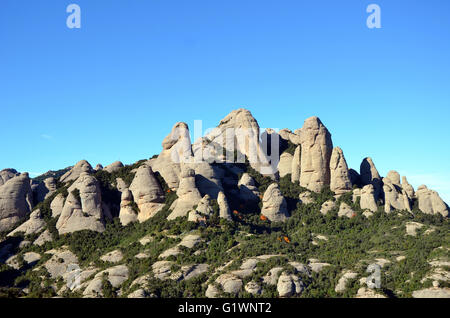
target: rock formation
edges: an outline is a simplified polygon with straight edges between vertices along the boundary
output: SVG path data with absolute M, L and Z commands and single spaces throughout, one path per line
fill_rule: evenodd
M 158 181 L 154 175 L 151 167 L 145 164 L 137 169 L 135 176 L 129 188 L 136 203 L 139 209 L 138 218 L 139 222 L 142 222 L 152 217 L 164 207 L 165 196 Z
M 33 191 L 37 202 L 41 202 L 45 200 L 48 197 L 55 192 L 57 188 L 56 185 L 56 180 L 52 177 L 48 177 L 50 178 L 47 178 L 36 186 Z
M 56 196 L 52 201 L 50 205 L 50 209 L 52 210 L 52 217 L 56 217 L 60 215 L 62 212 L 64 205 L 65 201 L 65 197 L 61 193 L 57 195 Z
M 10 179 L 21 174 L 14 169 L 5 169 L 0 171 L 0 186 L 7 182 Z
M 278 168 L 279 176 L 282 177 L 292 173 L 292 165 L 293 155 L 287 152 L 283 152 L 285 153 L 281 154 L 279 163 L 278 164 Z
M 190 210 L 192 210 L 194 206 L 198 204 L 202 198 L 199 191 L 196 186 L 195 179 L 195 171 L 188 167 L 183 167 L 180 177 L 180 181 L 178 189 L 176 193 L 178 197 L 173 203 L 170 208 L 172 211 L 168 218 L 170 220 L 180 217 L 186 216 Z
M 332 155 L 330 161 L 330 179 L 331 177 L 330 185 L 330 189 L 338 195 L 343 194 L 352 190 L 352 185 L 350 180 L 348 167 L 342 149 L 338 147 L 335 147 L 332 152 Z
M 91 173 L 94 171 L 89 163 L 85 160 L 80 160 L 75 166 L 60 177 L 59 181 L 64 183 L 67 182 L 76 180 L 83 173 Z
M 413 186 L 408 183 L 406 176 L 403 176 L 402 179 L 402 187 L 404 191 L 405 191 L 408 196 L 408 197 L 410 200 L 414 198 L 415 196 L 415 192 Z
M 229 207 L 228 202 L 224 193 L 223 192 L 219 192 L 217 200 L 219 207 L 219 214 L 220 218 L 223 218 L 230 221 L 232 220 L 231 213 L 231 211 Z
M 360 206 L 363 210 L 367 209 L 373 212 L 376 212 L 378 208 L 375 199 L 375 193 L 374 186 L 371 184 L 367 184 L 369 185 L 364 186 L 361 191 Z
M 319 192 L 325 186 L 330 184 L 330 162 L 333 146 L 330 134 L 327 129 L 322 123 L 318 117 L 311 117 L 306 119 L 300 133 L 301 141 L 301 162 L 300 185 L 314 192 Z
M 0 232 L 12 230 L 11 229 L 32 210 L 32 193 L 28 173 L 24 173 L 7 179 L 5 183 L 0 186 Z M 5 172 L 3 178 L 6 174 Z
M 244 173 L 238 183 L 240 199 L 245 202 L 249 201 L 252 202 L 258 202 L 259 200 L 260 193 L 253 178 L 247 173 Z
M 99 182 L 92 176 L 85 172 L 78 177 L 78 178 L 68 189 L 68 196 L 65 201 L 64 207 L 56 224 L 59 234 L 69 233 L 82 230 L 90 230 L 99 232 L 103 232 L 105 229 L 104 223 L 105 219 L 104 211 L 102 207 L 102 200 Z
M 173 190 L 178 188 L 180 180 L 181 167 L 181 163 L 188 163 L 192 161 L 192 153 L 191 144 L 188 126 L 186 123 L 178 122 L 173 127 L 170 134 L 163 140 L 162 145 L 163 149 L 157 158 L 151 159 L 149 163 L 153 170 L 160 173 L 170 188 Z
M 405 191 L 401 189 L 400 182 L 400 177 L 397 178 L 397 174 L 391 174 L 389 178 L 383 178 L 383 187 L 385 202 L 385 212 L 390 213 L 393 209 L 400 210 L 404 210 L 411 211 L 411 208 L 408 197 Z M 391 182 L 394 181 L 395 183 Z
M 133 197 L 132 192 L 128 189 L 124 189 L 121 194 L 121 199 L 119 217 L 121 224 L 125 226 L 130 223 L 138 221 L 138 211 L 136 211 L 133 207 Z
M 31 234 L 38 233 L 44 229 L 46 224 L 41 215 L 41 210 L 37 209 L 30 214 L 30 218 L 25 222 L 8 234 L 8 236 L 13 236 L 17 233 L 21 232 L 25 235 L 29 235 Z
M 117 161 L 107 166 L 102 170 L 104 170 L 110 173 L 112 173 L 119 170 L 123 167 L 124 167 L 123 163 L 119 161 Z
M 430 190 L 424 185 L 418 187 L 416 192 L 416 196 L 418 200 L 418 206 L 420 210 L 424 213 L 429 214 L 440 214 L 445 217 L 449 215 L 448 207 L 436 191 Z
M 271 222 L 282 222 L 286 221 L 289 216 L 287 209 L 287 204 L 285 199 L 282 195 L 277 183 L 272 183 L 265 192 L 262 200 L 263 206 L 261 210 L 261 214 L 268 218 Z
M 339 217 L 343 217 L 344 216 L 350 218 L 354 216 L 355 216 L 355 212 L 353 211 L 349 205 L 344 202 L 342 202 L 339 209 L 338 214 Z
M 296 182 L 300 181 L 301 165 L 301 146 L 299 145 L 295 149 L 291 164 L 291 172 L 292 170 L 291 178 L 291 182 L 295 183 Z
M 374 187 L 374 191 L 376 202 L 380 198 L 382 189 L 382 185 L 381 178 L 371 158 L 369 157 L 368 157 L 364 159 L 363 160 L 360 167 L 360 175 L 362 187 L 369 184 L 372 184 Z

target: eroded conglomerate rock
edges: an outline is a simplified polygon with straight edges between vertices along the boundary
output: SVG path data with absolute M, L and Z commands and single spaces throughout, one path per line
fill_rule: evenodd
M 449 213 L 448 208 L 444 201 L 442 200 L 437 192 L 429 189 L 424 185 L 422 185 L 417 188 L 416 195 L 418 202 L 418 206 L 420 210 L 424 213 L 429 214 L 440 214 L 445 217 L 447 217 Z
M 62 212 L 64 206 L 65 200 L 64 194 L 60 193 L 51 201 L 50 208 L 52 212 L 52 217 L 56 217 L 60 215 Z
M 297 146 L 294 152 L 291 163 L 291 172 L 292 170 L 291 178 L 291 182 L 295 183 L 300 181 L 301 165 L 301 145 Z
M 232 220 L 231 213 L 227 199 L 224 193 L 223 192 L 219 192 L 217 200 L 219 207 L 219 214 L 220 218 L 223 218 L 230 221 Z
M 186 216 L 188 212 L 192 210 L 194 206 L 198 204 L 202 198 L 199 191 L 196 186 L 195 179 L 195 171 L 188 167 L 183 167 L 180 177 L 180 182 L 176 195 L 177 193 L 178 198 L 174 201 L 170 208 L 172 211 L 168 218 L 170 220 L 180 217 Z
M 314 192 L 319 192 L 325 186 L 330 185 L 330 162 L 333 146 L 330 133 L 322 123 L 318 117 L 311 117 L 306 119 L 300 133 L 301 141 L 301 162 L 300 185 Z
M 402 179 L 402 187 L 404 191 L 405 191 L 408 196 L 409 199 L 413 199 L 415 197 L 415 193 L 414 189 L 412 185 L 408 183 L 406 176 L 403 176 Z
M 50 178 L 47 178 L 42 182 L 37 185 L 33 190 L 33 192 L 35 196 L 37 202 L 41 202 L 43 201 L 50 196 L 56 191 L 56 180 L 52 177 L 48 177 Z
M 299 278 L 298 276 L 292 274 L 290 275 L 284 272 L 278 277 L 277 290 L 280 297 L 289 297 L 294 295 L 295 294 L 299 294 L 303 291 L 304 287 L 303 283 Z
M 335 208 L 336 204 L 336 202 L 331 200 L 327 200 L 329 201 L 324 202 L 321 207 L 320 212 L 321 213 L 324 215 L 325 215 L 329 212 Z
M 343 194 L 352 190 L 352 185 L 350 180 L 348 166 L 343 153 L 342 149 L 338 147 L 335 147 L 332 152 L 330 163 L 330 179 L 331 177 L 330 185 L 330 189 L 338 195 Z
M 362 186 L 370 184 L 374 185 L 374 191 L 375 199 L 377 202 L 382 193 L 382 183 L 381 178 L 371 158 L 367 156 L 362 162 L 360 168 L 360 178 Z
M 121 224 L 125 226 L 130 223 L 138 221 L 138 215 L 139 211 L 138 211 L 133 208 L 133 204 L 134 202 L 132 192 L 128 189 L 123 189 L 122 193 L 121 194 L 121 199 L 119 217 Z
M 14 169 L 4 169 L 0 171 L 0 186 L 4 184 L 10 179 L 16 176 L 17 176 L 21 175 Z
M 102 204 L 102 197 L 99 183 L 96 178 L 86 173 L 82 173 L 78 179 L 69 187 L 68 192 L 69 193 L 60 216 L 56 224 L 59 234 L 69 233 L 82 230 L 90 230 L 99 232 L 103 232 L 105 229 L 105 218 L 110 216 L 105 215 Z
M 341 202 L 340 207 L 338 212 L 338 216 L 341 217 L 345 216 L 346 217 L 350 218 L 355 216 L 355 212 L 352 209 L 347 203 L 343 202 Z
M 46 224 L 42 217 L 41 212 L 38 208 L 30 214 L 30 219 L 25 222 L 8 234 L 8 236 L 13 236 L 17 233 L 21 232 L 25 235 L 29 235 L 31 234 L 38 233 L 44 229 Z
M 119 161 L 117 161 L 107 166 L 102 170 L 104 170 L 110 173 L 116 172 L 117 171 L 124 167 L 123 163 Z
M 368 184 L 361 189 L 360 204 L 361 209 L 363 209 L 363 210 L 367 209 L 373 212 L 376 212 L 378 208 L 376 203 L 374 186 L 372 184 Z
M 0 186 L 0 232 L 9 231 L 32 210 L 32 192 L 28 173 L 23 173 L 19 175 L 9 178 L 4 184 Z
M 59 181 L 64 183 L 66 182 L 73 181 L 79 178 L 79 176 L 83 173 L 93 173 L 94 171 L 88 161 L 84 160 L 81 160 L 71 169 L 65 173 L 65 174 L 60 177 Z
M 149 163 L 153 170 L 160 173 L 170 188 L 173 190 L 178 188 L 180 180 L 181 164 L 191 162 L 192 158 L 192 153 L 191 144 L 188 126 L 185 122 L 178 122 L 173 127 L 169 135 L 165 137 L 162 143 L 163 151 L 157 156 L 159 157 L 150 160 Z
M 290 130 L 286 128 L 282 129 L 277 133 L 281 136 L 280 137 L 282 138 L 288 141 L 289 141 L 295 145 L 300 145 L 301 141 L 300 136 L 296 133 L 298 132 L 293 132 Z
M 165 196 L 158 181 L 154 175 L 151 167 L 145 164 L 139 167 L 129 188 L 132 194 L 135 203 L 137 204 L 139 211 L 137 218 L 139 222 L 143 222 L 152 217 L 164 207 Z
M 398 174 L 391 174 L 390 178 L 383 178 L 383 187 L 385 203 L 385 212 L 390 213 L 393 209 L 400 210 L 404 210 L 411 211 L 411 207 L 410 204 L 409 199 L 405 191 L 401 189 L 400 182 L 400 178 Z
M 193 222 L 197 222 L 208 219 L 213 213 L 213 210 L 210 203 L 211 198 L 207 193 L 199 202 L 196 209 L 189 212 L 188 219 L 188 220 Z
M 270 221 L 277 222 L 282 222 L 286 221 L 289 216 L 287 208 L 287 204 L 285 199 L 282 195 L 277 183 L 272 183 L 265 192 L 262 200 L 263 206 L 261 210 L 261 214 L 268 218 Z
M 285 153 L 281 154 L 279 163 L 278 164 L 278 169 L 279 175 L 281 178 L 287 175 L 292 173 L 292 165 L 293 155 L 287 152 L 283 152 Z
M 255 181 L 248 173 L 244 173 L 238 183 L 240 200 L 244 201 L 248 201 L 255 202 L 259 201 L 260 192 L 256 186 L 256 182 Z

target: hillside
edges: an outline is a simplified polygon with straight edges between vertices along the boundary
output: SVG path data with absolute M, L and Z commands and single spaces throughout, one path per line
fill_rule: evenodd
M 162 143 L 162 153 L 129 165 L 116 162 L 104 167 L 99 164 L 94 168 L 85 159 L 68 168 L 49 172 L 34 179 L 13 169 L 1 170 L 0 176 L 0 297 L 316 297 L 450 297 L 450 241 L 448 216 L 449 208 L 436 192 L 423 185 L 415 189 L 394 170 L 381 177 L 372 158 L 364 158 L 358 171 L 347 166 L 343 149 L 334 146 L 331 134 L 318 117 L 307 118 L 301 129 L 261 132 L 257 121 L 248 110 L 238 109 L 227 115 L 211 133 L 192 143 L 187 123 L 176 123 Z M 269 139 L 268 146 L 257 137 Z

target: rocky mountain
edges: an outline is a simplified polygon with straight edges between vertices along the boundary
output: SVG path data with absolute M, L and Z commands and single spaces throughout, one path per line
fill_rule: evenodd
M 0 296 L 17 297 L 347 297 L 450 297 L 448 206 L 437 193 L 423 185 L 416 189 L 394 169 L 382 178 L 371 158 L 363 158 L 358 172 L 348 166 L 343 149 L 334 145 L 331 134 L 319 118 L 311 116 L 294 132 L 288 129 L 261 131 L 257 121 L 247 109 L 238 109 L 230 113 L 208 134 L 192 142 L 188 125 L 181 122 L 175 124 L 163 141 L 161 154 L 127 165 L 117 161 L 104 167 L 98 163 L 94 169 L 85 159 L 66 169 L 49 172 L 34 179 L 13 169 L 0 170 Z

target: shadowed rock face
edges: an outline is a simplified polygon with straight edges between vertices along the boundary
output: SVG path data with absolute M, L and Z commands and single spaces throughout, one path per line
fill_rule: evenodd
M 0 187 L 0 232 L 7 231 L 13 229 L 15 225 L 29 213 L 32 211 L 32 193 L 28 173 L 24 173 L 10 178 Z
M 78 179 L 68 188 L 68 196 L 65 201 L 63 209 L 56 225 L 57 230 L 60 234 L 69 233 L 82 230 L 90 230 L 100 232 L 105 231 L 101 192 L 99 182 L 92 176 L 86 173 L 82 173 Z
M 367 156 L 362 162 L 360 168 L 360 179 L 363 186 L 370 184 L 374 185 L 374 191 L 375 199 L 378 201 L 382 194 L 382 183 L 381 178 L 371 158 Z
M 330 162 L 333 146 L 330 133 L 322 123 L 318 117 L 311 117 L 306 119 L 300 133 L 301 141 L 301 162 L 300 185 L 314 192 L 319 192 L 325 186 L 330 184 Z
M 335 147 L 333 150 L 330 162 L 330 172 L 331 176 L 330 187 L 331 191 L 332 191 L 339 195 L 348 192 L 352 190 L 352 185 L 350 181 L 348 166 L 344 156 L 341 148 Z
M 291 165 L 291 172 L 292 170 L 291 178 L 291 182 L 297 182 L 300 180 L 301 166 L 301 147 L 300 145 L 296 147 L 294 154 L 292 158 Z

